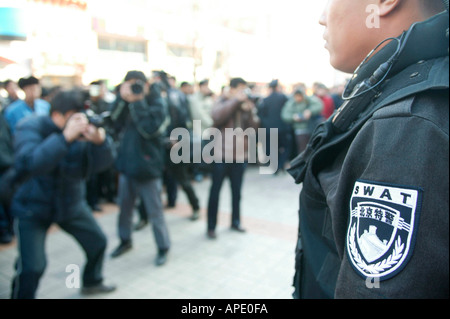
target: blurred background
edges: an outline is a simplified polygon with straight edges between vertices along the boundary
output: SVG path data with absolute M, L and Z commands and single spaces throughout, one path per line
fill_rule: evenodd
M 342 83 L 346 76 L 334 70 L 329 64 L 329 53 L 324 49 L 323 30 L 318 21 L 327 1 L 285 0 L 270 1 L 266 0 L 129 0 L 0 0 L 0 81 L 33 75 L 39 78 L 44 87 L 58 86 L 69 87 L 87 85 L 96 79 L 105 79 L 111 88 L 120 83 L 128 70 L 139 69 L 150 75 L 152 70 L 163 70 L 176 76 L 178 81 L 196 82 L 209 78 L 211 88 L 217 91 L 233 77 L 244 77 L 248 82 L 266 84 L 276 77 L 287 87 L 301 82 L 309 86 L 318 81 L 331 87 Z

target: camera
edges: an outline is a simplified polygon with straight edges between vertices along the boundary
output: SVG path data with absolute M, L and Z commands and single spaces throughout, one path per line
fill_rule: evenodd
M 253 102 L 256 106 L 258 104 L 261 99 L 261 97 L 254 94 L 250 88 L 246 88 L 248 89 L 245 89 L 245 92 L 249 101 Z
M 144 92 L 145 82 L 140 80 L 138 80 L 133 84 L 131 85 L 131 89 L 133 94 L 138 95 L 142 94 Z
M 107 111 L 100 114 L 97 114 L 91 110 L 86 110 L 85 113 L 90 124 L 91 124 L 98 128 L 104 128 L 110 124 L 111 122 L 111 112 Z

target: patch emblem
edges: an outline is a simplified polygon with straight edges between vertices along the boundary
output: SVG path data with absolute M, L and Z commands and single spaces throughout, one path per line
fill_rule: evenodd
M 354 269 L 364 278 L 377 278 L 381 281 L 389 279 L 395 276 L 406 266 L 413 252 L 421 205 L 422 191 L 418 189 L 399 187 L 370 182 L 358 181 L 355 185 L 350 203 L 351 219 L 347 237 L 347 245 L 348 255 Z

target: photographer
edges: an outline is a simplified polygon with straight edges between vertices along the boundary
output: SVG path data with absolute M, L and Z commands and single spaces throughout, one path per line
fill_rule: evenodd
M 12 299 L 34 299 L 40 279 L 46 267 L 45 242 L 47 231 L 54 222 L 77 240 L 86 254 L 87 260 L 82 280 L 83 284 L 82 294 L 108 293 L 114 291 L 115 287 L 103 285 L 102 271 L 103 259 L 107 243 L 106 237 L 95 220 L 85 200 L 84 187 L 85 178 L 89 175 L 103 170 L 113 161 L 113 157 L 110 140 L 103 129 L 98 129 L 89 123 L 85 114 L 80 113 L 83 109 L 83 101 L 81 95 L 74 91 L 65 91 L 58 94 L 53 100 L 49 116 L 30 117 L 17 126 L 15 137 L 15 167 L 19 175 L 27 175 L 27 180 L 18 190 L 14 197 L 11 208 L 15 221 L 15 228 L 18 238 L 19 257 L 17 263 L 17 272 L 13 282 Z
M 119 203 L 120 207 L 119 226 L 118 230 L 121 243 L 113 253 L 111 257 L 118 257 L 132 249 L 132 220 L 136 197 L 140 196 L 151 222 L 158 250 L 158 254 L 155 262 L 159 266 L 165 264 L 170 246 L 170 239 L 163 212 L 162 199 L 162 180 L 164 165 L 164 158 L 163 135 L 167 127 L 166 114 L 160 92 L 154 85 L 151 91 L 145 75 L 139 71 L 130 71 L 126 76 L 124 82 L 120 87 L 119 95 L 112 109 L 111 118 L 114 127 L 119 135 L 119 146 L 116 167 L 121 175 L 119 179 Z
M 217 162 L 213 163 L 212 180 L 208 206 L 208 217 L 207 234 L 208 238 L 213 239 L 217 237 L 215 230 L 216 228 L 220 193 L 221 188 L 226 177 L 230 178 L 232 193 L 232 214 L 231 229 L 241 233 L 246 231 L 241 227 L 240 216 L 240 206 L 241 192 L 246 164 L 248 157 L 248 140 L 244 137 L 236 136 L 236 144 L 233 139 L 227 144 L 225 131 L 228 127 L 233 129 L 240 128 L 244 130 L 251 128 L 257 128 L 259 125 L 259 120 L 256 114 L 256 106 L 250 99 L 247 93 L 248 86 L 246 81 L 241 78 L 235 78 L 230 81 L 230 88 L 228 92 L 220 98 L 214 106 L 212 112 L 212 116 L 214 123 L 214 127 L 221 130 L 223 139 L 221 159 L 217 158 Z M 236 146 L 240 144 L 237 139 L 244 138 L 244 153 L 239 152 Z

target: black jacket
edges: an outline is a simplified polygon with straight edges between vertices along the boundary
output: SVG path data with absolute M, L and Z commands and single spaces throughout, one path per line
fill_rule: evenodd
M 161 97 L 159 93 L 154 92 L 144 100 L 134 103 L 127 103 L 119 97 L 112 108 L 111 117 L 114 127 L 119 137 L 117 157 L 115 164 L 118 171 L 128 177 L 134 178 L 138 180 L 148 180 L 162 177 L 164 166 L 164 155 L 163 138 L 167 125 L 167 120 L 166 111 Z
M 27 180 L 18 190 L 13 200 L 11 210 L 16 217 L 23 218 L 36 218 L 59 222 L 75 216 L 83 210 L 87 209 L 87 204 L 85 200 L 85 179 L 92 174 L 98 173 L 109 167 L 113 161 L 112 143 L 109 138 L 100 146 L 84 142 L 67 143 L 61 131 L 53 122 L 49 116 L 33 116 L 21 123 L 16 130 L 14 145 L 15 149 L 15 168 L 19 175 L 27 175 Z
M 304 183 L 300 198 L 300 219 L 294 296 L 298 298 L 449 298 L 449 115 L 449 66 L 447 30 L 448 26 L 448 13 L 434 17 L 418 25 L 399 60 L 378 92 L 369 92 L 372 96 L 363 111 L 355 115 L 349 129 L 337 132 L 331 118 L 317 129 L 307 150 L 292 163 L 291 173 L 298 183 Z M 370 74 L 392 53 L 390 45 L 374 56 L 359 74 Z
M 290 126 L 283 121 L 281 116 L 282 110 L 288 100 L 288 99 L 283 93 L 274 92 L 271 94 L 262 101 L 258 107 L 258 116 L 261 120 L 262 127 L 267 128 L 278 128 L 281 133 L 289 131 Z
M 8 124 L 4 118 L 2 113 L 0 113 L 0 175 L 13 164 L 14 158 L 13 160 L 14 155 L 13 152 L 12 137 L 9 128 Z

